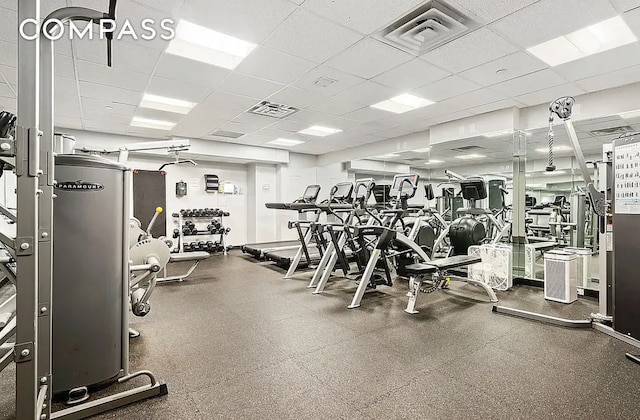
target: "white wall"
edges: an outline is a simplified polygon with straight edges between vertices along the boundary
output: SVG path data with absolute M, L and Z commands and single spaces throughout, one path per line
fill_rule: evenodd
M 282 164 L 277 166 L 276 171 L 276 202 L 291 202 L 299 198 L 303 195 L 305 188 L 309 185 L 313 185 L 318 184 L 316 162 L 316 157 L 312 155 L 298 154 L 290 154 L 290 160 L 288 164 Z M 288 229 L 288 221 L 298 219 L 298 214 L 292 211 L 278 210 L 272 210 L 276 218 L 276 240 L 291 240 L 299 238 L 296 231 Z M 328 195 L 328 191 L 322 189 L 318 198 Z
M 230 217 L 224 219 L 224 225 L 231 228 L 230 234 L 226 236 L 225 241 L 227 245 L 241 245 L 247 242 L 248 238 L 247 222 L 248 218 L 247 203 L 247 166 L 237 164 L 204 162 L 200 162 L 199 166 L 185 165 L 173 165 L 165 167 L 166 177 L 166 194 L 167 234 L 171 235 L 172 230 L 179 227 L 178 223 L 170 216 L 181 209 L 208 208 L 218 208 L 230 212 Z M 240 191 L 238 195 L 205 192 L 204 181 L 204 174 L 215 174 L 223 181 L 232 182 L 239 187 Z M 162 163 L 162 159 L 136 157 L 129 159 L 128 164 L 132 169 L 157 170 Z M 175 197 L 175 184 L 180 181 L 185 181 L 188 185 L 188 194 L 183 197 Z M 203 240 L 207 237 L 197 238 L 192 239 Z

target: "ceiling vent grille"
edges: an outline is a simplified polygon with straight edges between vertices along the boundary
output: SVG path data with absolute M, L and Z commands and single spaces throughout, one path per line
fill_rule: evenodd
M 590 130 L 590 134 L 595 137 L 604 136 L 609 136 L 617 134 L 624 134 L 635 130 L 630 126 L 621 126 L 591 131 Z
M 218 130 L 212 133 L 209 135 L 214 136 L 235 139 L 245 135 L 244 133 L 233 132 L 229 131 L 222 130 Z
M 294 107 L 281 104 L 271 103 L 267 101 L 263 101 L 248 110 L 249 113 L 280 119 L 285 118 L 298 112 L 300 109 Z
M 436 1 L 430 1 L 401 18 L 383 30 L 376 36 L 379 40 L 413 54 L 420 55 L 439 47 L 476 29 L 481 25 L 449 6 Z
M 483 150 L 483 148 L 478 146 L 472 145 L 468 146 L 465 146 L 453 149 L 452 148 L 453 151 L 462 152 L 475 151 L 479 150 Z

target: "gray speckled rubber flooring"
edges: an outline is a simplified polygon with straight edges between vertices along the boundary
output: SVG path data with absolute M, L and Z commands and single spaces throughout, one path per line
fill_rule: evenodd
M 202 263 L 189 281 L 157 287 L 150 316 L 132 323 L 143 335 L 131 343 L 131 361 L 133 369 L 149 369 L 169 384 L 169 395 L 95 417 L 99 419 L 384 419 L 401 418 L 434 419 L 640 419 L 640 367 L 626 360 L 623 354 L 633 348 L 595 330 L 571 330 L 491 313 L 491 304 L 481 289 L 454 281 L 450 290 L 421 296 L 418 315 L 404 314 L 406 283 L 365 295 L 361 309 L 347 310 L 356 285 L 344 280 L 331 281 L 324 295 L 313 295 L 306 287 L 310 274 L 301 273 L 296 280 L 281 280 L 282 272 L 233 252 L 228 257 L 215 256 Z M 582 300 L 573 307 L 543 301 L 541 291 L 523 286 L 499 295 L 505 305 L 531 310 L 538 308 L 579 318 L 596 303 Z M 0 374 L 0 418 L 13 419 L 14 370 L 12 366 Z

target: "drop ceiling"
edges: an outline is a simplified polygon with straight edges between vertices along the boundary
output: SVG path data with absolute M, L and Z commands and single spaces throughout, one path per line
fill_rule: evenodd
M 145 18 L 186 20 L 259 45 L 235 70 L 223 69 L 165 53 L 165 40 L 114 42 L 114 68 L 105 66 L 106 45 L 99 41 L 63 41 L 56 43 L 56 122 L 58 127 L 155 138 L 178 136 L 261 146 L 280 137 L 306 142 L 288 150 L 304 153 L 322 154 L 424 130 L 439 123 L 509 107 L 526 107 L 545 103 L 555 96 L 584 94 L 640 81 L 640 45 L 636 43 L 551 68 L 527 52 L 525 48 L 620 14 L 640 38 L 640 0 L 442 0 L 478 23 L 480 28 L 418 57 L 383 43 L 377 35 L 390 24 L 426 2 L 415 0 L 355 0 L 336 2 L 321 0 L 133 0 L 119 2 L 117 16 L 135 22 Z M 17 0 L 0 0 L 0 108 L 15 111 L 17 89 L 16 54 Z M 166 96 L 199 103 L 188 115 L 181 115 L 139 108 L 143 93 Z M 438 103 L 399 115 L 369 108 L 372 104 L 409 92 Z M 248 109 L 264 100 L 301 109 L 283 120 L 246 113 Z M 56 8 L 73 5 L 105 9 L 107 0 L 49 0 L 42 2 L 43 16 Z M 129 126 L 133 116 L 168 120 L 177 123 L 170 132 Z M 313 124 L 343 129 L 341 133 L 322 138 L 297 134 Z M 488 145 L 490 159 L 504 159 L 501 139 L 475 139 Z M 210 135 L 217 130 L 245 134 L 237 139 Z M 538 133 L 530 141 L 538 142 Z

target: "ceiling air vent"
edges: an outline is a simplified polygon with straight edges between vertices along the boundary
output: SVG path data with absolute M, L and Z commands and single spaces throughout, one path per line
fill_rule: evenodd
M 281 104 L 271 103 L 267 101 L 263 101 L 248 110 L 249 113 L 281 119 L 289 116 L 298 112 L 300 110 L 294 107 Z
M 238 138 L 245 135 L 244 133 L 232 132 L 230 131 L 218 130 L 212 133 L 209 135 L 213 136 L 229 138 L 234 138 L 232 139 Z
M 633 127 L 627 126 L 618 126 L 620 127 L 616 127 L 603 129 L 591 131 L 590 132 L 591 135 L 596 137 L 603 136 L 608 136 L 618 134 L 622 134 L 634 131 Z
M 399 19 L 379 33 L 376 38 L 388 44 L 413 54 L 420 55 L 454 40 L 479 27 L 480 25 L 448 5 L 443 4 L 437 1 L 430 1 Z
M 482 150 L 483 148 L 478 146 L 472 145 L 468 145 L 470 146 L 463 146 L 458 148 L 452 149 L 453 151 L 464 152 Z

